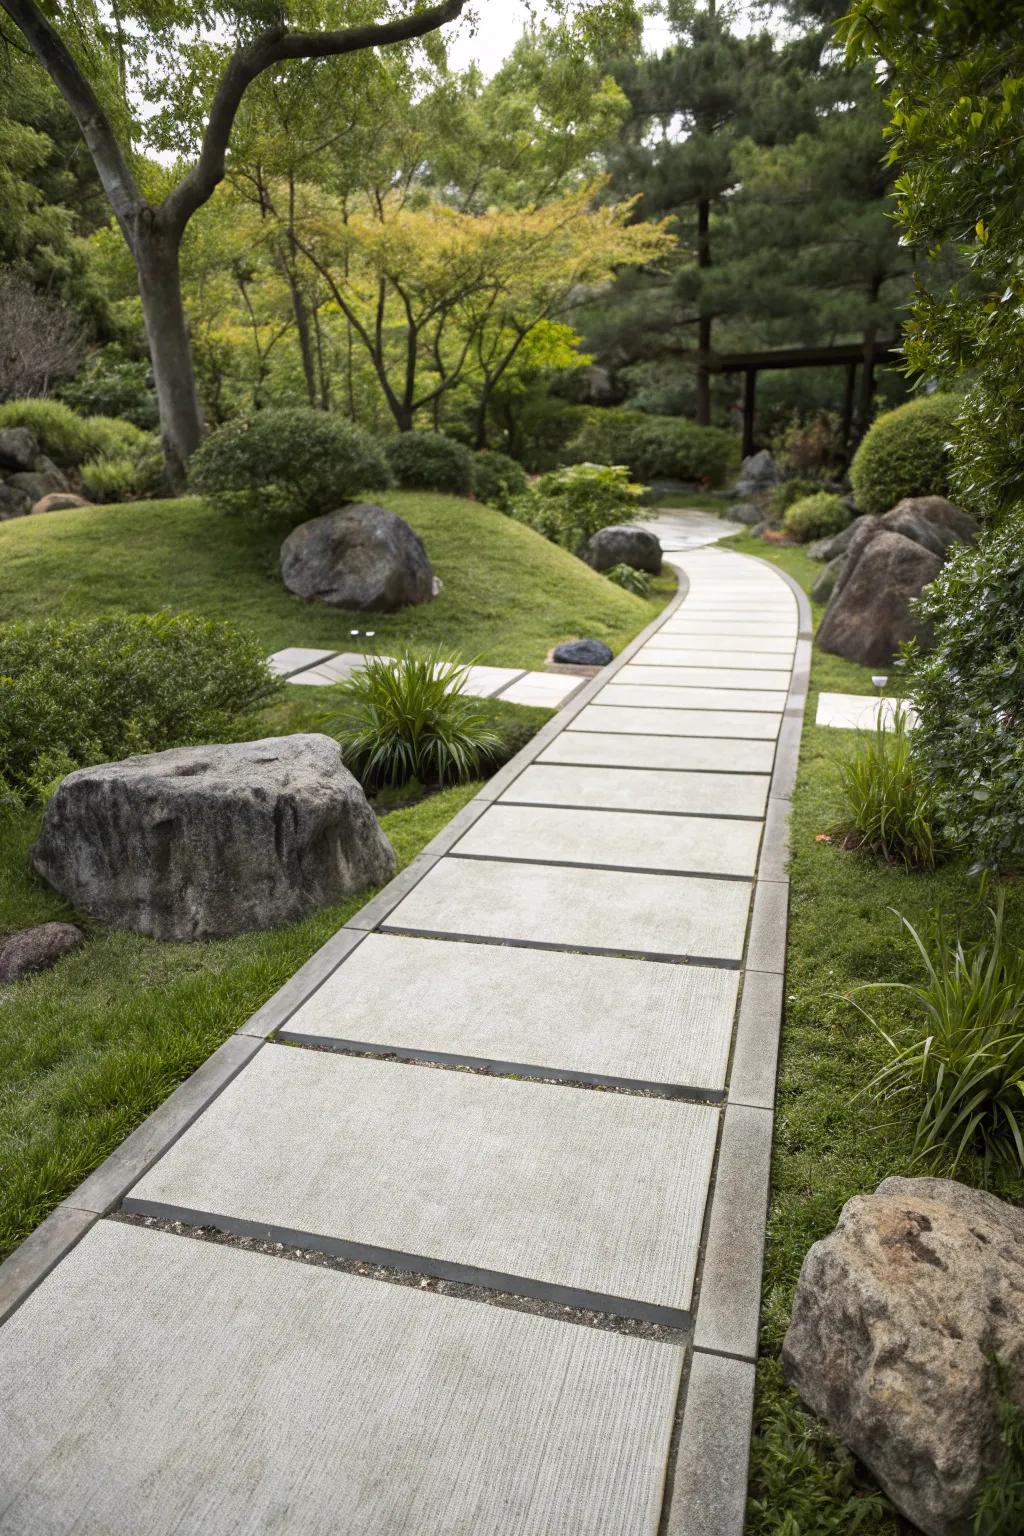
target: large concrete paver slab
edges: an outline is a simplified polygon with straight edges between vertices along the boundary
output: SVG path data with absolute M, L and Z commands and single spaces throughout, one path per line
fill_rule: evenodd
M 511 669 L 480 665 L 475 665 L 466 669 L 463 681 L 463 691 L 476 697 L 488 697 L 493 696 L 524 675 L 523 669 Z M 452 692 L 459 685 L 457 680 L 452 686 Z
M 277 676 L 288 677 L 293 674 L 327 661 L 337 653 L 327 650 L 319 650 L 301 647 L 289 647 L 275 653 L 269 657 L 268 662 L 271 671 Z
M 593 728 L 563 732 L 536 758 L 538 763 L 577 764 L 627 768 L 647 768 L 667 771 L 771 774 L 775 751 L 775 743 L 767 740 L 719 739 L 710 737 L 634 736 L 621 732 L 600 732 Z
M 702 669 L 719 671 L 724 678 L 726 671 L 763 673 L 789 677 L 791 657 L 787 653 L 771 654 L 713 648 L 697 645 L 690 647 L 683 645 L 669 647 L 655 646 L 652 638 L 617 675 L 622 676 L 639 668 L 652 668 L 694 670 Z
M 647 685 L 616 681 L 602 689 L 597 702 L 610 706 L 621 705 L 636 708 L 660 707 L 711 710 L 726 708 L 742 711 L 782 711 L 785 706 L 785 691 L 766 689 L 735 689 L 727 692 L 717 687 L 699 687 L 647 684 Z
M 753 877 L 761 834 L 761 822 L 678 815 L 643 814 L 627 811 L 494 803 L 452 850 L 458 856 L 691 873 Z
M 385 925 L 388 929 L 579 949 L 729 962 L 741 959 L 751 892 L 748 882 L 693 879 L 678 876 L 495 861 L 448 858 L 439 861 L 389 916 Z
M 706 1193 L 717 1132 L 718 1112 L 709 1106 L 636 1095 L 615 1094 L 268 1045 L 135 1186 L 125 1207 L 168 1209 L 294 1234 L 315 1234 L 316 1243 L 410 1258 L 407 1268 L 485 1281 L 558 1300 L 567 1290 L 630 1316 L 656 1310 L 684 1314 L 690 1303 Z
M 667 620 L 660 633 L 665 635 L 744 636 L 752 639 L 759 637 L 795 639 L 797 632 L 796 621 L 767 619 L 763 620 L 743 618 L 739 616 L 723 615 L 705 618 L 697 615 L 688 618 L 681 609 L 681 617 Z
M 285 1036 L 388 1048 L 404 1053 L 453 1057 L 507 1068 L 533 1068 L 586 1079 L 595 1077 L 720 1093 L 724 1085 L 738 986 L 738 971 L 491 945 L 479 945 L 372 933 L 287 1022 Z
M 616 675 L 616 681 L 624 685 L 643 686 L 703 688 L 729 693 L 746 689 L 771 690 L 785 694 L 789 687 L 791 675 L 789 669 L 766 670 L 705 666 L 672 665 L 664 660 L 664 653 L 651 653 L 653 657 L 662 656 L 662 664 L 652 663 L 647 656 L 625 665 Z
M 832 728 L 876 731 L 881 720 L 883 729 L 894 730 L 894 716 L 902 701 L 874 696 L 827 692 L 818 695 L 815 724 Z M 918 719 L 916 711 L 904 704 L 907 728 L 915 728 Z
M 787 636 L 760 636 L 738 635 L 734 632 L 709 635 L 667 633 L 663 629 L 658 631 L 646 642 L 644 650 L 680 651 L 711 650 L 741 654 L 745 659 L 757 655 L 779 655 L 791 660 L 795 652 L 796 639 L 795 634 Z
M 764 817 L 770 779 L 765 775 L 730 773 L 668 771 L 643 767 L 624 772 L 611 767 L 572 766 L 541 762 L 529 765 L 502 796 L 500 801 L 528 805 L 562 805 L 621 810 L 641 810 L 679 815 Z
M 628 734 L 698 736 L 776 740 L 781 722 L 781 713 L 724 709 L 646 708 L 606 705 L 596 702 L 584 707 L 567 727 L 568 731 L 624 732 Z
M 340 1536 L 655 1536 L 683 1351 L 679 1348 L 105 1221 L 64 1260 L 0 1333 L 0 1531 L 6 1536 L 113 1536 L 134 1531 L 151 1536 Z
M 586 682 L 585 678 L 569 674 L 529 672 L 500 692 L 500 697 L 506 702 L 557 709 Z

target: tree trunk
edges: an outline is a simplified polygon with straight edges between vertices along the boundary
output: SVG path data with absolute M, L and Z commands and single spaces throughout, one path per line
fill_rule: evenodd
M 710 372 L 708 364 L 711 347 L 712 319 L 705 309 L 706 298 L 702 287 L 699 299 L 698 342 L 698 359 L 696 379 L 696 412 L 698 425 L 707 426 L 711 424 Z M 698 269 L 703 272 L 711 266 L 709 233 L 710 223 L 710 202 L 703 198 L 698 205 L 698 236 L 697 247 Z
M 317 407 L 317 392 L 315 366 L 308 318 L 304 297 L 291 266 L 286 264 L 287 278 L 289 286 L 299 342 L 301 358 L 308 399 L 311 407 Z
M 165 227 L 151 208 L 144 208 L 132 233 L 141 300 L 158 401 L 162 444 L 169 479 L 175 491 L 184 488 L 188 461 L 200 443 L 202 426 L 195 385 L 194 371 L 182 297 L 179 260 L 180 234 Z
M 867 295 L 869 303 L 868 318 L 864 329 L 862 345 L 862 370 L 855 418 L 854 447 L 861 440 L 869 425 L 875 389 L 876 350 L 878 326 L 874 311 L 881 288 L 881 280 L 875 276 L 869 284 Z

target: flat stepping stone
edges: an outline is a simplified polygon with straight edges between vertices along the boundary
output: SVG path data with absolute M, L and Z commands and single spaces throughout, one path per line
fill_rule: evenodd
M 330 1042 L 515 1071 L 715 1093 L 723 1091 L 738 987 L 738 971 L 492 945 L 478 945 L 374 933 L 369 935 L 288 1022 L 278 1038 Z
M 499 803 L 574 806 L 620 810 L 640 810 L 679 815 L 764 817 L 770 779 L 765 775 L 731 773 L 667 771 L 640 766 L 626 773 L 611 767 L 584 766 L 574 767 L 541 762 L 528 766 L 501 797 Z
M 742 655 L 747 664 L 753 664 L 752 658 L 759 654 L 777 654 L 791 659 L 795 650 L 796 636 L 748 636 L 736 634 L 734 630 L 712 635 L 667 633 L 662 629 L 654 634 L 644 645 L 644 652 L 657 650 L 662 651 L 696 650 L 730 652 Z
M 331 651 L 296 647 L 290 647 L 277 652 L 269 657 L 268 664 L 274 674 L 285 678 L 330 659 L 335 653 Z
M 5 1408 L 4 1460 L 10 1476 L 0 1517 L 0 1529 L 15 1536 L 146 1530 L 147 1536 L 285 1531 L 311 1536 L 457 1532 L 483 1536 L 656 1536 L 683 1354 L 680 1348 L 102 1220 L 44 1281 L 0 1332 Z
M 503 701 L 524 705 L 557 708 L 582 686 L 586 680 L 580 676 L 560 673 L 529 672 L 499 694 Z
M 724 738 L 776 739 L 781 723 L 781 713 L 775 713 L 718 709 L 638 708 L 595 703 L 586 706 L 566 727 L 567 731 L 582 730 L 648 735 L 694 735 Z
M 742 877 L 754 876 L 762 826 L 758 821 L 634 813 L 629 811 L 580 809 L 569 807 L 541 807 L 500 803 L 492 805 L 460 840 L 453 851 L 456 856 L 545 862 L 586 866 Z
M 467 669 L 465 676 L 464 691 L 472 696 L 485 697 L 493 696 L 524 675 L 523 670 L 476 665 Z
M 633 662 L 627 664 L 618 675 L 623 676 L 639 667 L 651 668 L 710 669 L 719 670 L 724 678 L 726 671 L 768 672 L 787 678 L 787 687 L 790 674 L 788 653 L 776 654 L 723 649 L 679 646 L 665 647 L 654 645 L 653 638 L 635 654 Z
M 815 725 L 834 728 L 875 731 L 881 721 L 884 730 L 894 730 L 894 716 L 900 701 L 890 698 L 826 692 L 821 692 L 818 697 Z M 916 711 L 904 704 L 908 728 L 912 729 L 919 722 Z
M 656 769 L 678 772 L 753 774 L 771 774 L 776 746 L 773 741 L 737 740 L 696 737 L 644 736 L 584 729 L 563 732 L 536 758 L 539 764 L 583 764 L 631 769 Z
M 719 1112 L 702 1104 L 500 1078 L 271 1045 L 257 1055 L 132 1190 L 124 1208 L 264 1235 L 317 1249 L 372 1257 L 410 1269 L 577 1305 L 684 1323 L 690 1303 Z
M 616 675 L 616 680 L 621 684 L 708 688 L 723 691 L 750 689 L 769 689 L 785 694 L 789 687 L 791 674 L 789 670 L 763 670 L 708 666 L 695 667 L 649 664 L 643 653 L 638 653 L 638 662 L 626 664 Z
M 695 879 L 678 876 L 483 860 L 442 858 L 392 912 L 383 927 L 396 931 L 508 941 L 550 947 L 730 963 L 742 958 L 751 887 L 747 882 Z
M 357 653 L 342 653 L 332 657 L 328 660 L 290 677 L 289 683 L 307 686 L 329 686 L 344 681 L 363 667 L 364 657 Z
M 705 687 L 641 685 L 613 682 L 601 690 L 598 702 L 603 705 L 642 708 L 662 707 L 701 710 L 718 710 L 725 706 L 741 711 L 782 711 L 785 706 L 785 690 L 753 689 L 734 689 L 725 694 L 720 687 Z

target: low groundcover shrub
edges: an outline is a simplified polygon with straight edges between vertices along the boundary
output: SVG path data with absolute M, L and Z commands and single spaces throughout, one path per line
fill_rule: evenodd
M 236 737 L 243 717 L 280 687 L 270 673 L 261 643 L 229 624 L 210 621 L 194 615 L 160 613 L 153 615 L 115 615 L 85 620 L 36 620 L 0 626 L 0 791 L 21 796 L 45 792 L 53 780 L 74 768 L 156 750 Z

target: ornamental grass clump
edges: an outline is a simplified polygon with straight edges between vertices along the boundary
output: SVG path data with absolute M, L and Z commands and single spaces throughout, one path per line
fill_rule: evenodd
M 410 786 L 439 787 L 467 781 L 478 773 L 484 760 L 499 750 L 502 742 L 480 702 L 465 694 L 466 666 L 436 650 L 424 656 L 402 655 L 396 659 L 372 658 L 340 688 L 340 709 L 330 724 L 342 746 L 346 763 L 369 791 Z
M 898 704 L 887 731 L 881 710 L 875 730 L 866 737 L 851 761 L 840 765 L 841 787 L 845 804 L 845 816 L 842 830 L 847 848 L 867 851 L 891 863 L 900 863 L 909 869 L 932 869 L 945 849 L 936 829 L 932 792 L 927 773 L 914 755 L 905 708 Z
M 933 918 L 933 930 L 927 943 L 907 919 L 897 914 L 911 936 L 924 965 L 924 980 L 914 983 L 875 983 L 855 990 L 901 992 L 921 1021 L 908 1032 L 910 1039 L 893 1036 L 854 996 L 850 999 L 878 1031 L 892 1057 L 866 1090 L 886 1102 L 909 1100 L 917 1106 L 913 1160 L 953 1174 L 967 1155 L 981 1153 L 987 1178 L 993 1165 L 1024 1172 L 1024 950 L 1008 941 L 1004 925 L 1005 893 L 1000 892 L 992 917 L 992 936 L 968 947 L 949 934 L 944 917 Z
M 619 563 L 602 572 L 606 579 L 625 590 L 641 597 L 648 597 L 651 589 L 651 576 L 624 563 Z

